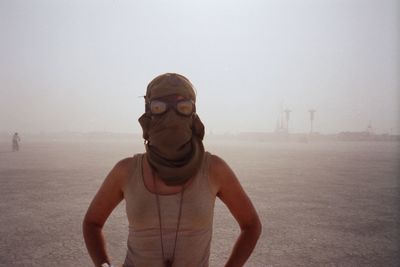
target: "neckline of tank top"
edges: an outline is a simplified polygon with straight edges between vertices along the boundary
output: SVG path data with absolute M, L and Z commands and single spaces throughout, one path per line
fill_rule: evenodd
M 145 189 L 145 191 L 152 195 L 156 195 L 156 192 L 152 192 L 147 186 L 144 180 L 144 168 L 143 168 L 145 152 L 140 157 L 139 167 L 140 169 L 139 173 L 140 177 L 139 177 L 142 184 Z M 203 161 L 201 166 L 195 176 L 190 179 L 189 180 L 187 184 L 185 185 L 183 190 L 188 191 L 192 188 L 192 186 L 198 178 L 198 176 L 202 174 L 204 161 Z M 158 193 L 159 196 L 166 197 L 176 197 L 180 195 L 182 190 L 179 191 L 174 193 Z

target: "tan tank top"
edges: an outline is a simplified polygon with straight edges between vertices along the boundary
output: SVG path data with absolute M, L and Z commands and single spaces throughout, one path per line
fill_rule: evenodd
M 208 266 L 209 260 L 214 207 L 216 192 L 209 183 L 208 174 L 208 165 L 210 154 L 206 151 L 200 170 L 193 180 L 184 191 L 181 220 L 176 245 L 174 267 L 201 266 Z M 134 158 L 134 172 L 124 189 L 124 196 L 126 203 L 126 210 L 129 223 L 128 249 L 123 267 L 136 267 L 149 266 L 154 267 L 163 266 L 158 214 L 155 194 L 152 193 L 144 186 L 142 164 L 144 154 L 136 154 Z M 181 193 L 169 195 L 159 195 L 162 222 L 164 251 L 166 258 L 172 257 Z

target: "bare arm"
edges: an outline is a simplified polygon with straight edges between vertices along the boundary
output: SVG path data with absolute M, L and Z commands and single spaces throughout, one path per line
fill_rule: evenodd
M 230 267 L 243 266 L 251 254 L 256 244 L 261 233 L 262 226 L 257 213 L 253 205 L 240 184 L 236 176 L 227 163 L 218 157 L 213 155 L 211 159 L 210 174 L 212 179 L 216 182 L 218 189 L 217 195 L 226 205 L 240 226 L 241 232 L 237 240 L 236 241 L 230 256 L 225 266 L 226 267 Z
M 117 163 L 106 178 L 92 201 L 88 209 L 83 222 L 83 233 L 87 249 L 92 260 L 95 266 L 101 266 L 101 264 L 105 262 L 110 263 L 110 259 L 107 254 L 105 240 L 102 231 L 105 222 L 113 210 L 121 201 L 123 197 L 122 187 L 130 172 L 130 159 L 128 158 Z

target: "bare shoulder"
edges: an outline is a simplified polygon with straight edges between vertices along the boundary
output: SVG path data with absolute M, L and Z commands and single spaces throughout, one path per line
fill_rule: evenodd
M 221 174 L 221 172 L 225 172 L 226 171 L 230 168 L 226 162 L 220 157 L 214 154 L 211 154 L 210 157 L 210 172 L 213 174 Z
M 121 186 L 121 188 L 126 184 L 129 177 L 132 173 L 134 170 L 134 157 L 129 157 L 119 160 L 110 172 L 107 178 L 109 178 L 113 180 Z
M 126 174 L 130 172 L 133 168 L 133 162 L 134 158 L 132 157 L 128 157 L 123 159 L 122 159 L 116 163 L 115 167 L 116 171 L 120 172 L 122 174 Z
M 234 183 L 239 183 L 235 174 L 228 164 L 220 157 L 216 155 L 211 154 L 210 158 L 209 167 L 210 182 L 214 185 L 213 186 L 217 188 L 217 192 L 219 193 L 224 186 Z

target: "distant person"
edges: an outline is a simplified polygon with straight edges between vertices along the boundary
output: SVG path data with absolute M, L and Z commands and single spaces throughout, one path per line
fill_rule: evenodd
M 21 140 L 18 133 L 16 132 L 15 132 L 12 138 L 12 149 L 13 153 L 15 151 L 19 151 L 19 143 Z
M 209 266 L 209 261 L 214 209 L 216 197 L 222 200 L 238 223 L 241 230 L 225 266 L 243 266 L 254 249 L 261 232 L 261 224 L 257 213 L 234 173 L 225 161 L 217 156 L 205 151 L 203 144 L 204 127 L 196 111 L 196 94 L 190 81 L 182 75 L 167 73 L 157 77 L 148 85 L 145 97 L 145 112 L 139 119 L 143 132 L 146 152 L 119 161 L 107 176 L 88 208 L 83 224 L 83 232 L 86 246 L 95 266 L 111 266 L 102 229 L 111 212 L 124 198 L 129 225 L 129 231 L 126 256 L 123 267 L 159 267 L 163 266 L 186 267 Z

